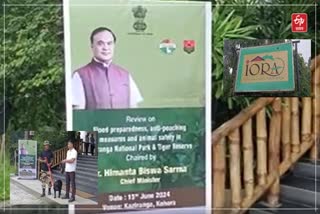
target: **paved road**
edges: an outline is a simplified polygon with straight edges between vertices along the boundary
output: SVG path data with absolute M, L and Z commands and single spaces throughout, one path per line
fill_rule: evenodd
M 8 200 L 4 201 L 0 201 L 0 212 L 2 208 L 5 207 L 9 206 L 10 201 Z
M 38 196 L 29 193 L 25 190 L 19 185 L 15 184 L 12 182 L 10 182 L 10 205 L 25 204 L 33 204 L 44 205 L 49 203 L 41 198 L 40 199 L 40 195 Z
M 44 214 L 68 214 L 68 207 L 64 205 L 52 204 L 52 202 L 40 197 L 40 194 L 36 194 L 31 192 L 24 188 L 24 186 L 14 182 L 10 182 L 10 206 L 8 201 L 6 205 L 5 213 L 1 207 L 0 209 L 0 213 L 11 214 L 35 214 L 39 213 Z
M 37 199 L 44 200 L 52 204 L 62 204 L 60 205 L 67 204 L 65 205 L 69 204 L 68 200 L 66 200 L 59 198 L 54 198 L 53 195 L 42 198 L 38 197 L 41 195 L 42 191 L 41 186 L 41 182 L 38 180 L 30 180 L 18 179 L 18 177 L 11 177 L 11 183 L 15 183 L 19 187 L 21 186 L 26 191 L 31 194 Z M 76 195 L 76 201 L 71 203 L 72 204 L 96 204 L 96 202 L 86 198 L 84 198 L 78 195 Z M 64 194 L 65 196 L 65 192 L 63 189 L 61 193 L 63 197 Z

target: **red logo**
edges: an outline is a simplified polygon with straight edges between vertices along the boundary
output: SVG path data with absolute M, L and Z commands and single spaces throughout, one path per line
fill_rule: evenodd
M 291 26 L 292 32 L 307 32 L 308 24 L 308 15 L 305 13 L 293 13 L 291 16 Z
M 184 51 L 188 53 L 189 54 L 193 52 L 194 52 L 195 48 L 195 41 L 193 40 L 184 40 Z

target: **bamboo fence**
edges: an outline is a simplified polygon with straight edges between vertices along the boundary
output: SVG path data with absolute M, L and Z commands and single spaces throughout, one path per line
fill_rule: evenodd
M 212 133 L 213 173 L 213 212 L 218 214 L 223 213 L 243 213 L 264 195 L 268 203 L 272 207 L 277 207 L 279 204 L 280 188 L 280 177 L 292 167 L 305 153 L 309 152 L 309 156 L 311 160 L 317 160 L 319 153 L 317 149 L 320 137 L 320 55 L 313 60 L 311 69 L 312 75 L 312 97 L 296 98 L 260 98 L 233 118 L 222 125 Z M 267 111 L 271 112 L 270 117 L 267 116 Z

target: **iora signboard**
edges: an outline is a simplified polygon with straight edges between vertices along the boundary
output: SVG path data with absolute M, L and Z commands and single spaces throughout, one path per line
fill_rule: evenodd
M 234 93 L 251 92 L 283 92 L 281 91 L 291 92 L 295 91 L 295 76 L 293 58 L 292 42 L 271 45 L 245 48 L 240 49 L 236 78 L 234 86 Z

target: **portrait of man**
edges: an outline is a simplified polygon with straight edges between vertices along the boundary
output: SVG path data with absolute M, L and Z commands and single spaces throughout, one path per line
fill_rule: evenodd
M 142 102 L 143 98 L 138 88 L 129 71 L 122 67 L 113 63 L 113 59 L 116 43 L 116 36 L 112 30 L 106 27 L 98 27 L 91 32 L 90 39 L 92 55 L 92 59 L 89 63 L 78 69 L 73 73 L 72 80 L 72 105 L 74 109 L 83 109 L 87 110 L 102 109 L 117 109 L 134 108 L 138 106 L 138 103 Z
M 28 152 L 24 145 L 25 144 L 21 144 L 20 153 L 22 155 L 28 155 Z

